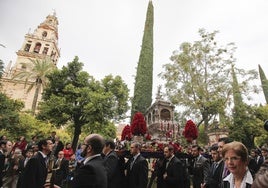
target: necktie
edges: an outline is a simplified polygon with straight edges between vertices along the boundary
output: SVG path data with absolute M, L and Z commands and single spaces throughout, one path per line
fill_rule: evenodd
M 55 167 L 60 167 L 61 161 L 62 160 L 58 159 L 57 160 L 55 164 Z
M 212 174 L 214 175 L 215 172 L 217 168 L 218 164 L 219 163 L 214 162 L 216 163 L 213 163 L 212 168 Z
M 197 160 L 197 156 L 195 159 L 194 157 L 194 169 L 196 166 Z
M 24 162 L 24 166 L 25 168 L 27 163 L 29 159 L 29 158 L 26 158 Z
M 166 170 L 169 164 L 170 160 L 167 160 L 166 163 Z
M 130 169 L 132 169 L 134 162 L 134 157 L 130 159 Z

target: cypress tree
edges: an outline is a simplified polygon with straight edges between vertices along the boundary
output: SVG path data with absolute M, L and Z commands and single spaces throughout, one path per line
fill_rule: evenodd
M 232 82 L 233 96 L 234 105 L 233 112 L 233 123 L 230 127 L 230 138 L 242 142 L 246 147 L 251 148 L 254 146 L 254 136 L 252 132 L 251 122 L 250 120 L 251 118 L 249 112 L 250 106 L 249 106 L 243 102 L 243 100 L 236 74 L 234 69 L 233 65 L 231 70 L 232 72 L 233 84 Z
M 263 70 L 260 65 L 258 65 L 260 78 L 261 79 L 261 83 L 262 87 L 266 102 L 267 105 L 268 103 L 268 81 Z
M 242 141 L 243 133 L 244 133 L 243 128 L 243 124 L 244 110 L 243 99 L 239 88 L 239 84 L 237 78 L 234 68 L 234 65 L 232 65 L 231 72 L 233 80 L 232 82 L 233 98 L 234 105 L 233 110 L 233 123 L 230 127 L 230 137 L 238 141 Z
M 233 92 L 234 108 L 239 107 L 242 103 L 243 105 L 243 99 L 240 91 L 238 82 L 234 68 L 234 65 L 232 65 L 232 75 L 233 81 L 232 86 Z
M 148 5 L 146 18 L 143 37 L 141 50 L 139 58 L 135 80 L 134 91 L 134 93 L 132 101 L 131 118 L 133 117 L 133 116 L 136 112 L 140 112 L 144 114 L 147 108 L 151 105 L 152 100 L 152 96 L 153 74 L 153 21 L 154 23 L 153 6 L 152 1 L 150 0 Z

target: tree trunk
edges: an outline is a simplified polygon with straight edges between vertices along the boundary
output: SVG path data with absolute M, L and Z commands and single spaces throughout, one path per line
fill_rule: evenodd
M 81 127 L 80 123 L 78 123 L 74 121 L 74 129 L 75 127 L 74 134 L 72 144 L 72 149 L 75 151 L 77 147 L 77 142 L 78 144 L 79 137 L 81 133 Z
M 209 140 L 207 135 L 209 123 L 208 114 L 207 110 L 206 110 L 202 113 L 202 117 L 204 121 L 204 131 L 206 134 L 205 135 L 205 139 L 206 143 L 209 143 Z
M 41 83 L 38 79 L 36 82 L 36 87 L 34 96 L 32 104 L 32 114 L 35 115 L 35 113 L 37 105 L 38 98 L 41 86 Z

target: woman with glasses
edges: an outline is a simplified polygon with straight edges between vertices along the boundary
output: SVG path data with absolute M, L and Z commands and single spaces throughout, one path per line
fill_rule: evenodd
M 253 183 L 253 179 L 251 174 L 248 168 L 248 151 L 246 147 L 241 142 L 237 142 L 235 141 L 224 145 L 222 152 L 223 159 L 230 173 L 228 176 L 223 179 L 222 188 L 250 188 L 252 183 Z

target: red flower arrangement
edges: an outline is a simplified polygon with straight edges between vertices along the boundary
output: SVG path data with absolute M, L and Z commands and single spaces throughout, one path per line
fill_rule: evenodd
M 133 135 L 137 135 L 138 136 L 142 135 L 142 136 L 147 132 L 147 128 L 145 120 L 143 114 L 140 112 L 138 112 L 134 115 L 131 126 L 131 131 Z
M 184 136 L 188 142 L 192 142 L 192 140 L 196 139 L 198 136 L 198 132 L 197 128 L 195 124 L 192 120 L 188 120 L 186 123 L 183 133 Z
M 166 137 L 171 138 L 172 136 L 172 131 L 170 130 L 166 132 Z
M 126 125 L 122 131 L 121 136 L 121 141 L 125 140 L 129 140 L 130 141 L 132 136 L 131 131 L 131 129 L 129 125 Z
M 151 140 L 151 135 L 148 133 L 147 133 L 145 138 L 147 139 L 145 140 Z

